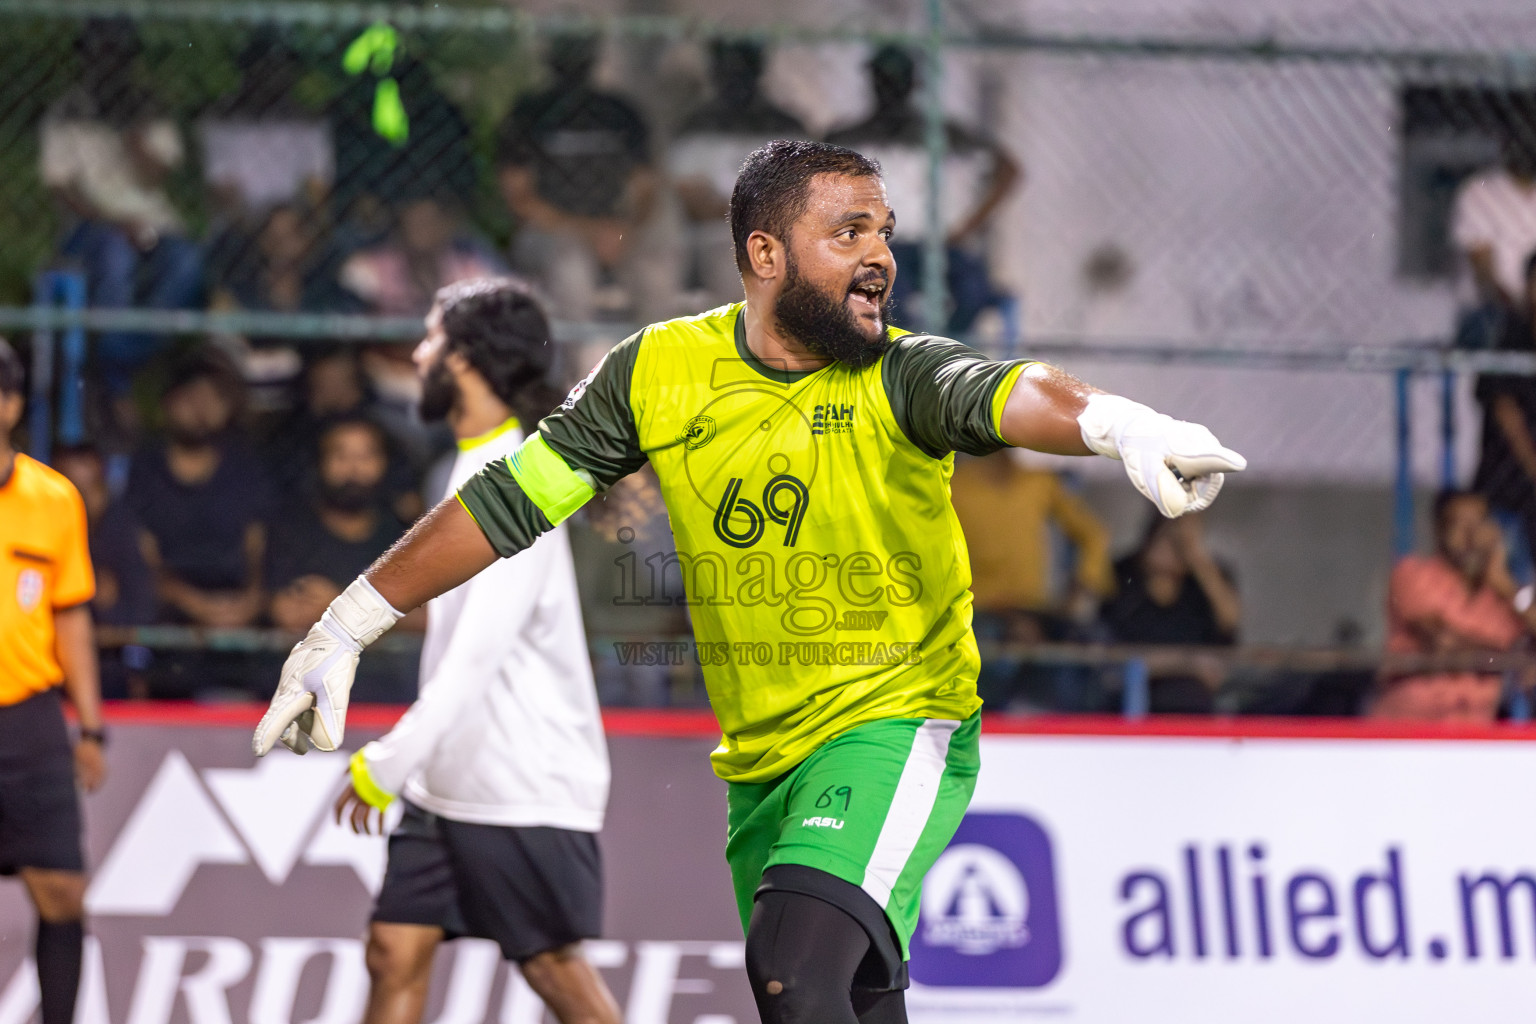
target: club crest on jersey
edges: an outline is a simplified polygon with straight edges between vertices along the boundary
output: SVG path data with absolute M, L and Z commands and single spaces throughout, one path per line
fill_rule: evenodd
M 813 408 L 812 427 L 812 434 L 817 435 L 851 433 L 854 425 L 854 406 L 850 404 L 818 404 Z
M 709 415 L 700 414 L 695 416 L 686 423 L 678 438 L 684 445 L 687 450 L 693 451 L 703 447 L 712 441 L 716 433 L 716 421 Z
M 560 406 L 564 410 L 572 410 L 600 370 L 607 357 L 604 355 L 587 375 L 572 388 Z
M 18 578 L 16 596 L 19 604 L 23 612 L 31 612 L 38 606 L 43 596 L 45 585 L 44 577 L 41 572 L 35 569 L 27 568 L 21 570 Z

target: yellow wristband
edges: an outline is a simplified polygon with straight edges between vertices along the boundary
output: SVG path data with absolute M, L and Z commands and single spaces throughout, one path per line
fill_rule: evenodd
M 375 783 L 369 772 L 363 752 L 360 750 L 353 754 L 349 762 L 352 785 L 359 797 L 370 806 L 383 812 L 394 799 L 394 795 L 386 792 Z

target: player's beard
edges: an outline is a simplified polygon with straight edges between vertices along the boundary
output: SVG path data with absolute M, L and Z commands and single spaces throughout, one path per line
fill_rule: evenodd
M 455 381 L 442 359 L 438 359 L 424 374 L 422 384 L 422 393 L 418 409 L 419 415 L 423 422 L 432 423 L 444 420 L 456 405 L 459 397 Z
M 871 276 L 866 273 L 855 278 L 841 294 L 834 295 L 822 290 L 800 276 L 793 254 L 787 260 L 785 285 L 775 303 L 774 316 L 780 326 L 813 353 L 836 360 L 855 369 L 867 367 L 876 362 L 891 344 L 886 331 L 888 303 L 882 298 L 880 309 L 881 334 L 872 340 L 862 332 L 854 315 L 847 307 L 846 298 L 854 284 Z

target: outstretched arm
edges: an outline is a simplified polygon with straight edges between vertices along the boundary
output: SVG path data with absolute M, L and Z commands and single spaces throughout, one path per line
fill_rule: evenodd
M 1024 367 L 1007 398 L 998 421 L 1001 437 L 1010 445 L 1061 455 L 1099 454 L 1122 461 L 1132 484 L 1170 518 L 1201 510 L 1211 505 L 1222 485 L 1225 473 L 1244 470 L 1247 461 L 1236 452 L 1221 445 L 1209 429 L 1197 424 L 1176 420 L 1139 403 L 1101 392 L 1060 369 L 1037 363 Z
M 411 609 L 467 581 L 501 557 L 511 557 L 527 548 L 597 494 L 645 463 L 628 398 L 639 335 L 617 346 L 510 457 L 490 462 L 453 497 L 442 502 L 334 601 L 285 662 L 278 688 L 253 737 L 253 751 L 261 757 L 280 741 L 298 754 L 314 747 L 336 750 L 344 734 L 346 708 L 360 653 Z
M 432 509 L 364 573 L 364 577 L 393 608 L 405 613 L 465 582 L 495 562 L 498 555 L 459 500 L 451 496 Z
M 1000 426 L 1003 439 L 1010 445 L 1051 454 L 1081 456 L 1096 454 L 1084 440 L 1079 420 L 1090 397 L 1098 391 L 1065 371 L 1043 363 L 1032 363 L 1025 367 L 1017 379 L 1003 407 Z
M 480 475 L 504 475 L 511 505 L 505 516 L 524 527 L 499 534 L 501 550 L 494 546 L 464 501 L 469 487 L 439 504 L 335 600 L 286 659 L 279 685 L 253 737 L 253 751 L 261 757 L 279 741 L 301 755 L 314 745 L 323 750 L 337 750 L 343 737 L 349 696 L 361 652 L 413 608 L 468 581 L 502 556 L 509 556 L 530 546 L 537 537 L 554 526 L 519 487 L 504 463 L 492 462 Z
M 883 357 L 882 374 L 897 422 L 919 449 L 939 459 L 956 450 L 982 456 L 1006 445 L 1062 455 L 1097 454 L 1122 461 L 1133 484 L 1169 518 L 1206 508 L 1219 492 L 1224 473 L 1245 469 L 1243 456 L 1222 446 L 1206 427 L 1177 420 L 1122 397 L 1105 394 L 1060 369 L 1042 363 L 998 362 L 949 339 L 914 336 L 900 338 Z
M 431 677 L 423 677 L 420 695 L 388 734 L 367 744 L 350 758 L 351 786 L 337 802 L 337 818 L 349 817 L 355 831 L 366 831 L 376 817 L 351 805 L 358 803 L 382 811 L 402 792 L 410 776 L 438 747 L 444 735 L 462 715 L 463 707 L 482 699 L 499 674 L 486 668 L 505 664 L 511 652 L 520 644 L 539 603 L 542 582 L 557 570 L 556 557 L 566 549 L 555 543 L 536 543 L 515 559 L 499 559 L 462 585 L 457 614 L 447 621 L 434 623 L 436 656 Z

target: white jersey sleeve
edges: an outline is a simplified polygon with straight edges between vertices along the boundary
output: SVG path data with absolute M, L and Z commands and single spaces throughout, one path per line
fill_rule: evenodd
M 411 774 L 433 755 L 442 739 L 477 700 L 485 700 L 498 677 L 494 667 L 506 664 L 520 646 L 536 604 L 539 583 L 551 576 L 551 556 L 558 546 L 537 543 L 513 558 L 500 560 L 455 590 L 450 601 L 430 609 L 433 648 L 423 660 L 423 666 L 431 665 L 430 676 L 422 679 L 418 699 L 388 734 L 363 748 L 370 775 L 379 787 L 392 794 L 402 793 Z
M 545 826 L 592 832 L 602 827 L 609 784 L 607 751 L 586 643 L 568 538 L 562 527 L 540 537 L 534 544 L 430 602 L 418 699 L 387 735 L 363 748 L 362 755 L 373 783 L 449 820 L 509 826 Z M 518 429 L 506 429 L 489 442 L 460 451 L 448 481 L 450 493 L 491 460 L 507 456 L 522 439 Z

